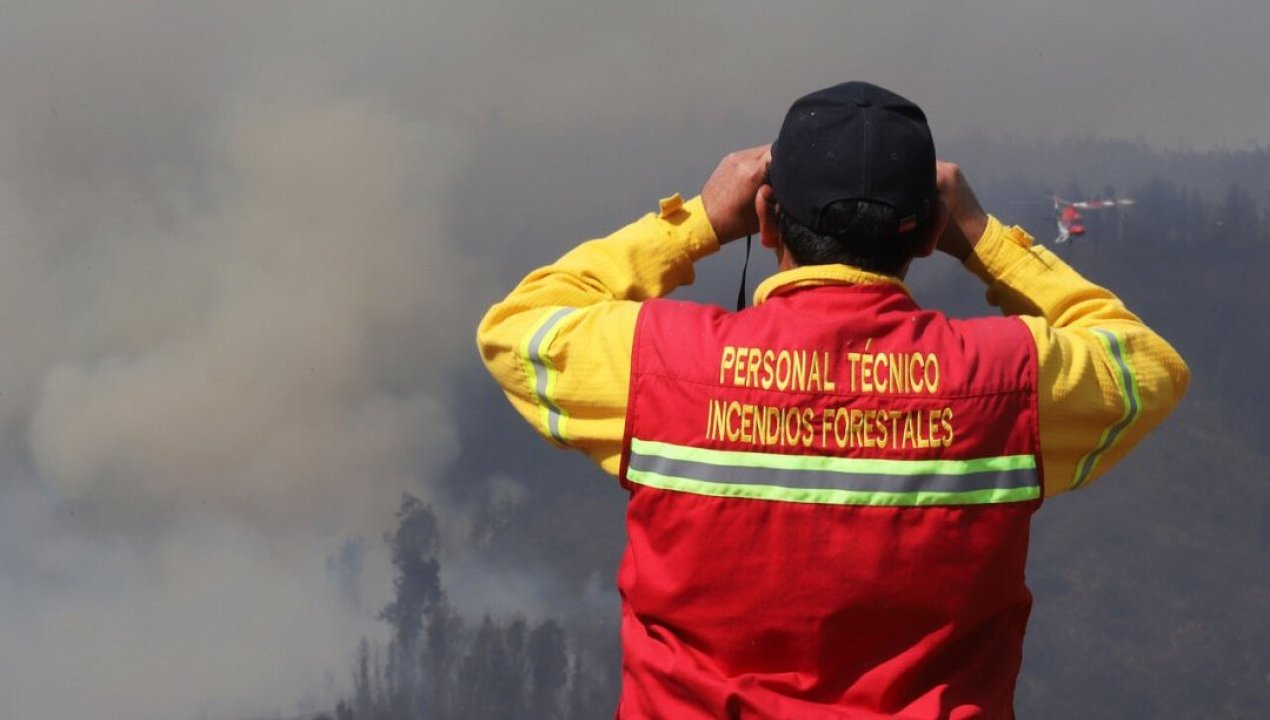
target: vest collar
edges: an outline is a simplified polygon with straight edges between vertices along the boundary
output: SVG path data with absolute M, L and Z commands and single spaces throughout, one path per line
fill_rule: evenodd
M 840 264 L 804 266 L 777 273 L 765 279 L 756 289 L 754 295 L 754 305 L 760 304 L 772 296 L 790 292 L 801 288 L 828 285 L 846 285 L 889 284 L 897 286 L 907 294 L 912 295 L 902 280 L 893 276 L 868 271 L 854 266 Z

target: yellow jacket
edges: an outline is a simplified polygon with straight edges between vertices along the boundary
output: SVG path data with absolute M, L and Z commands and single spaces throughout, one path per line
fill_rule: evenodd
M 694 279 L 693 263 L 720 248 L 699 197 L 685 203 L 678 195 L 663 200 L 659 214 L 649 214 L 605 238 L 584 243 L 552 264 L 534 271 L 487 313 L 478 330 L 478 346 L 487 366 L 514 406 L 542 435 L 556 443 L 583 451 L 612 475 L 619 471 L 636 318 L 642 300 L 665 295 Z M 1111 467 L 1168 415 L 1189 386 L 1189 369 L 1174 349 L 1130 312 L 1114 294 L 1088 281 L 1022 230 L 992 219 L 965 267 L 986 282 L 989 302 L 1026 323 L 1037 345 L 1041 452 L 1047 497 L 1084 486 Z M 802 267 L 772 275 L 755 290 L 756 305 L 778 289 L 792 285 L 899 282 L 893 278 L 842 265 Z

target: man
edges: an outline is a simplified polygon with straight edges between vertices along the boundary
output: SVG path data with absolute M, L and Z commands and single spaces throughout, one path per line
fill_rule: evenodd
M 546 438 L 588 454 L 628 490 L 628 543 L 618 579 L 622 596 L 623 688 L 618 715 L 623 718 L 1009 718 L 1031 597 L 1023 581 L 1029 519 L 1044 498 L 1087 485 L 1126 454 L 1181 399 L 1190 377 L 1179 355 L 1108 292 L 1088 282 L 1018 228 L 1008 228 L 984 212 L 956 166 L 937 162 L 925 116 L 917 105 L 866 83 L 847 83 L 810 94 L 792 105 L 775 143 L 725 157 L 695 200 L 663 199 L 660 210 L 531 274 L 484 318 L 479 333 L 480 352 L 513 404 Z M 756 230 L 780 268 L 757 288 L 754 307 L 741 312 L 658 299 L 693 279 L 693 262 Z M 957 321 L 915 305 L 902 281 L 910 262 L 937 249 L 949 253 L 985 282 L 1006 317 Z

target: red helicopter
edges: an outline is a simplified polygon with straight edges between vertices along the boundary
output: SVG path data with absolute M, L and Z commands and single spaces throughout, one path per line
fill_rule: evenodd
M 1086 231 L 1080 210 L 1100 210 L 1132 205 L 1136 202 L 1131 199 L 1119 198 L 1077 201 L 1069 201 L 1054 195 L 1052 198 L 1059 234 L 1054 243 L 1065 243 L 1075 237 L 1084 235 Z

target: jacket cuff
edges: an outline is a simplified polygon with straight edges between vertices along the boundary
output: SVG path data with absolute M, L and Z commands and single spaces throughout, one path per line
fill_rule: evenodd
M 1018 226 L 1005 227 L 995 216 L 989 215 L 987 226 L 984 233 L 963 265 L 986 284 L 991 285 L 1002 277 L 1010 266 L 1023 257 L 1028 255 L 1033 242 L 1032 236 Z
M 682 249 L 693 262 L 719 251 L 719 242 L 707 216 L 701 196 L 697 196 L 685 202 L 679 193 L 660 200 L 659 220 L 675 226 L 672 236 L 682 240 Z

